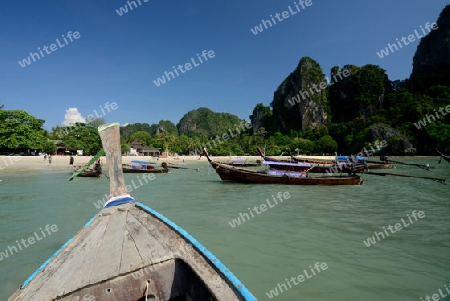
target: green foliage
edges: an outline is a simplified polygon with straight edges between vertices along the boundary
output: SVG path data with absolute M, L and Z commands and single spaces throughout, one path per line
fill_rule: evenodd
M 129 136 L 128 139 L 129 142 L 137 141 L 144 145 L 149 146 L 151 145 L 152 141 L 152 137 L 148 132 L 142 131 L 138 131 Z
M 46 133 L 42 128 L 45 121 L 35 117 L 22 110 L 0 110 L 0 148 L 13 149 L 21 148 L 26 149 L 35 149 L 40 150 L 44 148 L 47 138 L 45 137 Z
M 227 129 L 232 129 L 241 123 L 241 119 L 232 114 L 226 113 L 218 113 L 214 112 L 209 109 L 201 107 L 201 108 L 191 111 L 184 115 L 177 125 L 180 135 L 185 135 L 191 137 L 207 138 L 213 136 L 221 136 L 229 130 Z
M 320 149 L 324 151 L 326 153 L 332 153 L 336 152 L 338 148 L 338 144 L 337 143 L 331 136 L 327 135 L 325 135 L 319 139 L 317 143 L 319 148 Z
M 128 153 L 130 150 L 130 145 L 129 145 L 126 143 L 121 143 L 121 153 L 124 154 Z
M 51 154 L 55 152 L 56 150 L 56 148 L 54 142 L 50 140 L 48 140 L 44 142 L 42 147 L 41 150 L 46 153 Z
M 324 111 L 330 112 L 329 103 L 326 89 L 322 90 L 318 88 L 322 82 L 326 82 L 325 76 L 319 64 L 310 57 L 303 57 L 300 61 L 295 71 L 288 76 L 278 88 L 274 94 L 273 100 L 270 105 L 273 111 L 273 121 L 276 125 L 276 129 L 273 130 L 265 124 L 264 126 L 268 128 L 270 133 L 273 134 L 278 130 L 284 134 L 289 133 L 290 129 L 297 130 L 304 130 L 302 123 L 302 113 L 300 105 L 296 101 L 294 106 L 287 100 L 297 96 L 300 90 L 308 95 L 304 101 L 313 101 L 321 106 Z
M 67 149 L 81 150 L 92 155 L 96 154 L 102 147 L 100 136 L 99 136 L 97 127 L 90 126 L 83 123 L 75 123 L 74 125 L 61 128 L 63 136 L 61 140 L 63 141 Z
M 93 127 L 97 128 L 101 125 L 102 125 L 106 123 L 106 121 L 104 117 L 98 117 L 100 118 L 96 118 L 87 124 Z
M 121 137 L 128 137 L 134 133 L 140 131 L 148 132 L 150 134 L 156 134 L 157 127 L 158 126 L 152 127 L 147 123 L 133 123 L 135 124 L 130 124 L 126 126 L 121 126 L 120 129 L 120 133 Z
M 160 132 L 174 136 L 178 136 L 179 135 L 177 127 L 176 128 L 175 124 L 168 120 L 160 120 L 158 124 L 158 128 Z

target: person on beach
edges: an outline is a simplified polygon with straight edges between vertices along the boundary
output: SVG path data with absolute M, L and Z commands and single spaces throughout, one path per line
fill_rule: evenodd
M 73 168 L 74 160 L 73 156 L 70 156 L 69 166 L 70 164 Z
M 52 161 L 52 157 L 50 154 L 48 157 L 49 165 L 51 165 Z
M 45 153 L 44 158 L 44 163 L 46 161 L 47 155 Z

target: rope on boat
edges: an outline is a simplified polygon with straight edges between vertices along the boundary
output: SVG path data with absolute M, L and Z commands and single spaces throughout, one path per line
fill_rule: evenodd
M 404 177 L 413 178 L 426 179 L 436 181 L 442 184 L 446 184 L 445 181 L 445 179 L 441 178 L 428 177 L 420 176 L 415 176 L 402 174 L 392 173 L 382 173 L 370 172 L 366 172 L 365 174 L 381 176 L 393 176 Z

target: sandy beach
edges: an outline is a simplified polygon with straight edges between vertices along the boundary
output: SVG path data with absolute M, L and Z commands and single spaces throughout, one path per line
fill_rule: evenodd
M 52 162 L 50 165 L 47 157 L 45 161 L 43 156 L 0 156 L 0 174 L 20 172 L 37 171 L 70 171 L 69 156 L 52 156 Z M 125 164 L 129 163 L 133 160 L 147 161 L 154 162 L 159 165 L 163 162 L 167 162 L 190 165 L 188 164 L 206 163 L 207 159 L 203 155 L 199 160 L 199 156 L 179 156 L 175 157 L 171 156 L 167 158 L 156 158 L 149 156 L 122 156 L 122 162 Z M 236 158 L 245 159 L 249 163 L 254 163 L 258 160 L 262 160 L 260 156 L 212 156 L 211 159 L 220 162 L 230 162 Z M 86 164 L 93 156 L 74 156 L 74 165 Z M 333 159 L 335 157 L 329 156 L 307 156 L 311 158 Z M 106 162 L 106 157 L 104 156 L 101 158 L 104 165 Z M 276 157 L 279 158 L 289 158 L 285 156 L 283 157 Z

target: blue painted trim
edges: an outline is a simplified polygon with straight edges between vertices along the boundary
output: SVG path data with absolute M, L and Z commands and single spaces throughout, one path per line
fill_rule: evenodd
M 104 206 L 104 208 L 106 208 L 116 206 L 127 203 L 131 203 L 135 202 L 135 199 L 131 197 L 125 197 L 111 202 Z
M 36 277 L 38 273 L 44 269 L 50 262 L 52 260 L 70 243 L 73 239 L 74 238 L 70 238 L 66 243 L 49 258 L 26 280 L 24 282 L 21 286 L 20 288 L 22 289 L 31 281 Z M 90 225 L 95 218 L 96 218 L 97 214 L 87 222 L 84 227 L 85 228 Z
M 136 206 L 144 210 L 153 215 L 163 222 L 168 225 L 172 228 L 180 235 L 195 246 L 224 276 L 228 279 L 247 301 L 255 301 L 257 300 L 250 292 L 234 274 L 226 268 L 226 266 L 218 259 L 207 249 L 186 231 L 167 218 L 161 214 L 155 211 L 149 207 L 138 202 L 137 201 Z

